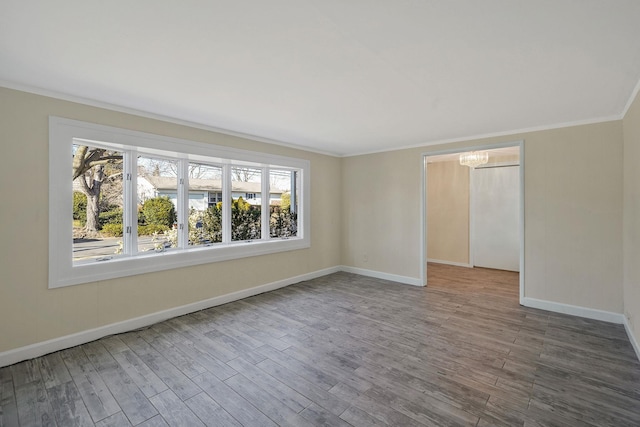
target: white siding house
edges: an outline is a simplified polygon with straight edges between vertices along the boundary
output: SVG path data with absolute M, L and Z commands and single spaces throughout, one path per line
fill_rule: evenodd
M 222 188 L 221 181 L 216 179 L 189 179 L 189 207 L 202 211 L 215 204 L 222 201 Z M 177 178 L 153 176 L 149 175 L 138 176 L 137 183 L 138 198 L 141 203 L 150 198 L 158 197 L 167 196 L 176 206 L 177 194 Z M 262 202 L 261 193 L 261 183 L 257 182 L 243 182 L 233 181 L 232 199 L 236 200 L 241 198 L 252 205 L 260 206 Z M 270 206 L 280 204 L 282 195 L 285 191 L 271 187 L 269 197 Z

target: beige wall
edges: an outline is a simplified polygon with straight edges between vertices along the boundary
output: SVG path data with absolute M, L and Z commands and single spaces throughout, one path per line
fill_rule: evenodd
M 640 94 L 635 100 L 623 120 L 624 138 L 624 262 L 623 276 L 624 310 L 636 342 L 640 343 L 640 168 L 638 164 L 640 157 Z
M 424 152 L 502 142 L 525 140 L 525 297 L 540 299 L 614 312 L 623 313 L 623 121 L 618 121 L 464 142 L 339 159 L 159 121 L 0 88 L 0 136 L 4 146 L 0 162 L 0 194 L 5 201 L 0 210 L 2 233 L 0 252 L 0 352 L 326 268 L 343 265 L 414 278 L 420 278 L 421 252 L 421 184 Z M 185 268 L 51 290 L 47 289 L 48 247 L 48 115 L 57 116 L 198 141 L 302 158 L 311 160 L 312 245 L 309 249 Z M 625 254 L 624 289 L 627 309 L 637 332 L 640 327 L 639 255 L 640 179 L 634 160 L 640 157 L 640 107 L 637 100 L 624 121 L 625 174 L 624 239 Z
M 427 259 L 465 264 L 469 263 L 469 174 L 469 167 L 460 165 L 458 161 L 442 161 L 427 164 Z
M 618 121 L 537 133 L 525 138 L 525 282 L 526 296 L 618 313 L 622 312 L 621 274 L 622 270 L 622 123 Z
M 416 278 L 420 278 L 420 211 L 421 153 L 431 151 L 521 140 L 525 141 L 524 173 L 525 177 L 525 297 L 534 298 L 618 313 L 622 313 L 622 131 L 622 121 L 610 122 L 514 135 L 510 136 L 345 158 L 342 164 L 344 205 L 343 228 L 344 233 L 342 258 L 346 265 Z M 366 252 L 368 263 L 362 258 Z
M 343 158 L 342 167 L 343 188 L 342 193 L 342 261 L 344 265 L 397 275 L 418 278 L 420 269 L 421 229 L 420 223 L 421 187 L 423 159 L 412 151 L 402 150 L 385 153 Z
M 0 160 L 0 192 L 3 202 L 0 211 L 1 236 L 0 243 L 0 352 L 93 328 L 315 271 L 340 265 L 340 212 L 337 204 L 341 188 L 340 159 L 258 142 L 178 125 L 11 90 L 0 88 L 0 139 L 3 145 Z M 307 159 L 311 161 L 311 248 L 245 259 L 215 263 L 51 290 L 47 289 L 48 257 L 48 115 L 58 116 L 191 140 Z

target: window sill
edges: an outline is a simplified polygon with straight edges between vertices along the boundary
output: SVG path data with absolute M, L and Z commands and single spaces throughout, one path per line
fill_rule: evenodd
M 233 242 L 227 245 L 218 244 L 209 246 L 201 246 L 184 249 L 169 250 L 159 253 L 153 252 L 148 255 L 140 254 L 134 257 L 122 256 L 115 256 L 111 260 L 99 261 L 95 260 L 77 263 L 59 272 L 57 281 L 49 283 L 49 288 L 55 288 L 117 278 L 178 268 L 251 257 L 308 248 L 310 244 L 303 238 L 288 238 L 268 241 Z

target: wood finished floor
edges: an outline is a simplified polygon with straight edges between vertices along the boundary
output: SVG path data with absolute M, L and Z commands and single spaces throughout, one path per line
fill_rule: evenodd
M 438 425 L 498 426 L 640 426 L 640 366 L 622 326 L 525 308 L 518 305 L 518 279 L 515 273 L 481 269 L 469 269 L 430 264 L 429 288 L 419 288 L 346 273 L 339 273 L 157 324 L 149 328 L 114 336 L 0 369 L 0 425 L 117 426 L 240 426 L 318 426 Z

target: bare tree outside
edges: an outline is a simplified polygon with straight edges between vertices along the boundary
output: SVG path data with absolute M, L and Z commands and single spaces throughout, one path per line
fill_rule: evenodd
M 142 168 L 141 172 L 154 176 L 167 176 L 178 177 L 177 163 L 173 162 L 167 162 L 161 159 L 144 158 L 140 163 Z M 212 171 L 219 171 L 219 167 L 212 167 L 206 164 L 194 163 L 189 163 L 189 178 L 196 179 L 221 179 L 221 172 L 212 173 Z M 232 179 L 241 182 L 253 182 L 261 176 L 261 169 L 246 167 L 234 167 L 232 170 Z
M 233 167 L 232 170 L 232 177 L 235 181 L 246 182 L 250 182 L 255 181 L 255 179 L 260 177 L 261 173 L 260 169 L 251 168 L 247 167 Z
M 269 178 L 270 180 L 270 188 L 282 190 L 286 191 L 290 191 L 291 187 L 291 171 L 283 170 L 271 169 Z
M 189 178 L 194 179 L 218 179 L 218 180 L 222 178 L 221 168 L 217 167 L 213 167 L 205 164 L 195 163 L 189 163 Z
M 122 153 L 105 149 L 83 145 L 73 145 L 73 180 L 79 183 L 77 189 L 87 196 L 86 217 L 86 223 L 83 230 L 88 235 L 96 234 L 99 229 L 99 221 L 101 194 L 104 189 L 109 199 L 122 198 L 122 165 L 123 157 Z
M 139 163 L 141 168 L 140 172 L 154 176 L 178 177 L 177 162 L 170 162 L 160 159 L 139 157 Z M 216 171 L 220 168 L 210 166 L 205 164 L 195 163 L 189 163 L 188 170 L 189 178 L 194 179 L 221 179 L 221 173 L 212 173 L 212 171 Z

